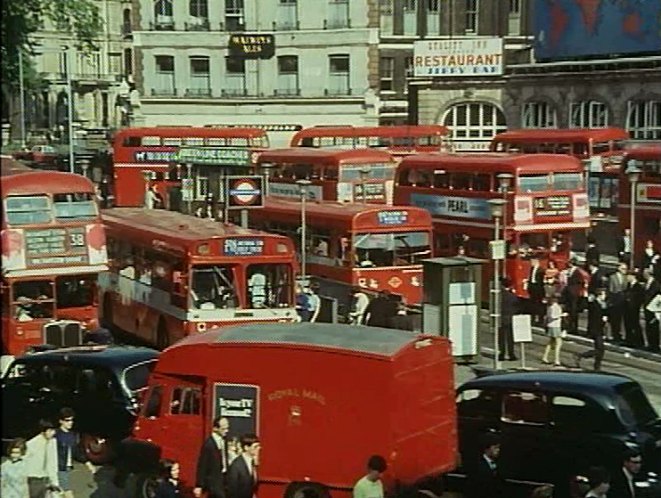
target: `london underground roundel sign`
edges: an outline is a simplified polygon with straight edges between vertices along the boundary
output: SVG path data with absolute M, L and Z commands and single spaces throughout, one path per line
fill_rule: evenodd
M 263 206 L 263 190 L 262 186 L 263 178 L 259 176 L 243 176 L 239 177 L 227 177 L 227 185 L 229 204 L 229 208 L 254 208 Z

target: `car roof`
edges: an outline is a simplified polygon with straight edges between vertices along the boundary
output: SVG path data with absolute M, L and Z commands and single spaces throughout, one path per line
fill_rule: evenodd
M 122 370 L 128 367 L 146 361 L 158 359 L 159 352 L 153 349 L 143 347 L 121 346 L 79 346 L 81 347 L 64 348 L 23 355 L 15 360 L 25 364 L 61 363 L 65 362 L 74 365 L 108 367 L 114 370 Z
M 489 375 L 469 380 L 460 386 L 459 390 L 465 390 L 469 388 L 486 388 L 491 387 L 505 389 L 525 389 L 569 392 L 584 393 L 601 393 L 612 392 L 616 387 L 636 382 L 625 376 L 616 374 L 596 372 L 554 371 L 529 371 L 525 372 L 508 372 Z

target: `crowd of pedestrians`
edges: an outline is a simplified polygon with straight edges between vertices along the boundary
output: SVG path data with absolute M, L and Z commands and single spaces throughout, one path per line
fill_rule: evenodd
M 576 360 L 578 366 L 583 358 L 594 358 L 594 369 L 599 370 L 603 359 L 605 342 L 656 352 L 660 352 L 661 290 L 661 257 L 653 241 L 648 241 L 642 254 L 633 260 L 637 263 L 632 269 L 629 265 L 632 254 L 622 247 L 617 269 L 610 273 L 602 266 L 599 250 L 594 239 L 588 238 L 585 266 L 580 266 L 576 259 L 571 259 L 564 270 L 560 270 L 554 261 L 549 261 L 547 268 L 542 268 L 538 260 L 531 260 L 530 274 L 524 283 L 529 295 L 527 312 L 531 315 L 534 324 L 544 326 L 550 339 L 542 359 L 543 363 L 559 365 L 562 338 L 568 334 L 587 336 L 594 341 L 594 349 L 577 355 Z M 586 329 L 579 328 L 579 319 L 583 314 L 587 317 Z M 553 362 L 550 356 L 553 351 Z
M 79 435 L 73 428 L 75 413 L 69 408 L 65 407 L 60 410 L 58 420 L 58 428 L 52 421 L 44 419 L 39 422 L 39 433 L 27 441 L 19 438 L 12 441 L 8 447 L 8 458 L 1 466 L 1 497 L 6 498 L 44 498 L 55 495 L 65 498 L 73 498 L 70 479 L 75 461 L 84 462 L 92 473 L 96 473 L 96 467 L 89 461 L 81 450 Z

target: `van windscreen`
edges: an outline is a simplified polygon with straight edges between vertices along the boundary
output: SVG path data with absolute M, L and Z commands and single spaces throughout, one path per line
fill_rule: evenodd
M 639 385 L 632 383 L 628 383 L 616 387 L 616 391 L 618 395 L 616 399 L 616 407 L 618 412 L 624 423 L 630 426 L 644 426 L 658 419 L 658 415 L 645 394 Z

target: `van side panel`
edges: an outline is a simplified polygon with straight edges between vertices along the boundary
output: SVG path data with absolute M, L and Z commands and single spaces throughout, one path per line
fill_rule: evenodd
M 418 342 L 419 348 L 411 345 L 398 354 L 394 366 L 395 387 L 391 411 L 393 435 L 397 454 L 397 458 L 394 465 L 398 478 L 406 482 L 411 482 L 422 476 L 442 473 L 455 469 L 458 441 L 453 373 L 453 364 L 448 340 L 434 337 L 431 343 L 426 339 Z
M 207 345 L 189 349 L 186 355 L 200 365 L 205 365 L 218 374 L 207 379 L 205 406 L 213 407 L 213 383 L 239 383 L 259 386 L 258 431 L 262 446 L 259 466 L 260 498 L 282 497 L 289 482 L 318 482 L 334 487 L 350 489 L 358 478 L 364 475 L 367 460 L 374 452 L 389 456 L 388 417 L 389 403 L 387 393 L 391 372 L 389 359 L 306 348 L 283 348 L 271 345 L 251 345 L 225 344 L 221 347 Z M 181 460 L 181 480 L 186 487 L 193 487 L 198 453 L 201 441 L 188 442 L 187 447 L 193 449 L 187 458 Z M 208 410 L 204 424 L 209 428 L 213 410 Z

